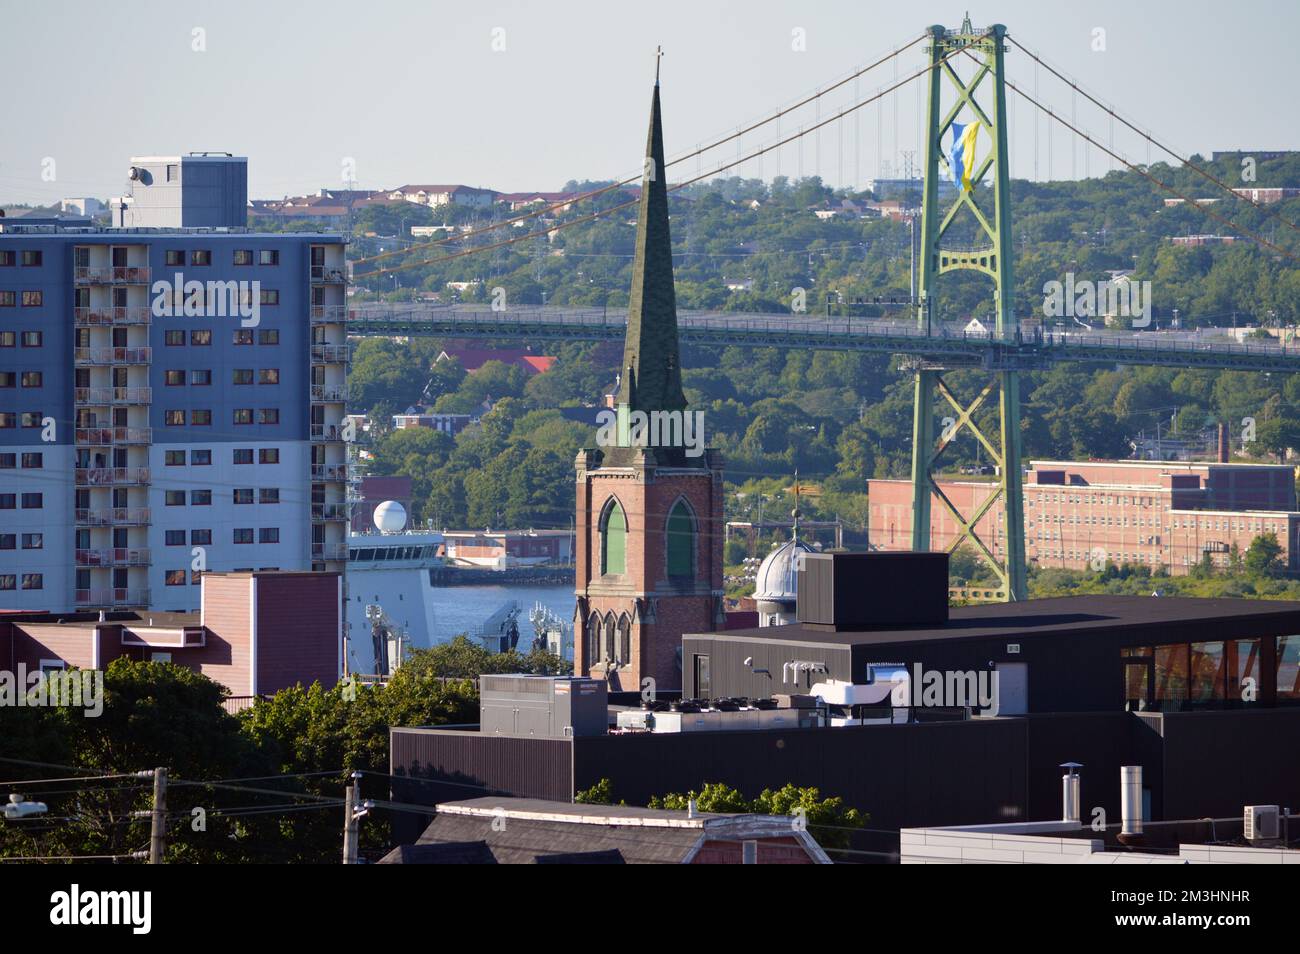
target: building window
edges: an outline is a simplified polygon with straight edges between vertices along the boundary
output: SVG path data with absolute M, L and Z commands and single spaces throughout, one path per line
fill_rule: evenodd
M 21 342 L 23 347 L 41 347 L 43 343 L 43 332 L 39 331 L 25 331 L 21 333 Z
M 42 386 L 43 378 L 42 372 L 38 371 L 27 371 L 21 373 L 21 386 L 25 388 L 38 388 Z
M 176 570 L 169 570 L 165 572 L 165 586 L 182 586 L 186 585 L 186 572 L 183 568 Z
M 232 385 L 252 385 L 254 380 L 254 374 L 253 369 L 233 369 L 232 374 Z
M 694 576 L 695 534 L 695 520 L 688 504 L 683 500 L 678 500 L 670 512 L 666 529 L 667 534 L 666 551 L 667 573 L 669 577 L 690 577 Z
M 186 534 L 184 530 L 165 530 L 165 546 L 185 546 Z
M 273 368 L 259 369 L 258 376 L 258 384 L 263 385 L 275 385 L 279 384 L 279 369 Z
M 235 528 L 233 531 L 233 543 L 238 544 L 252 544 L 254 539 L 254 533 L 253 528 Z
M 23 307 L 39 307 L 43 305 L 43 292 L 39 290 L 31 290 L 21 292 L 21 303 Z
M 1277 636 L 1276 663 L 1276 687 L 1277 699 L 1282 702 L 1293 703 L 1300 700 L 1300 636 Z
M 184 506 L 186 502 L 186 491 L 182 490 L 167 490 L 165 493 L 165 506 Z
M 190 411 L 190 421 L 191 425 L 202 426 L 210 426 L 212 421 L 212 412 L 208 409 L 198 409 Z
M 15 263 L 15 252 L 12 250 L 4 250 L 0 252 L 0 267 L 13 267 Z
M 260 305 L 279 305 L 279 292 L 275 289 L 260 289 Z
M 42 265 L 43 259 L 43 253 L 39 250 L 23 250 L 21 253 L 21 264 L 25 267 L 38 267 Z
M 191 253 L 191 265 L 196 266 L 209 266 L 211 263 L 211 252 L 208 250 L 193 250 Z
M 168 182 L 172 182 L 179 181 L 180 176 L 179 165 L 177 164 L 166 164 L 165 173 L 165 180 Z
M 178 249 L 169 249 L 165 251 L 165 264 L 168 266 L 184 266 L 185 262 L 185 254 L 184 250 Z
M 190 538 L 191 545 L 210 545 L 212 542 L 212 533 L 211 529 L 195 529 L 191 531 Z
M 251 346 L 254 342 L 253 333 L 251 329 L 235 329 L 232 334 L 232 340 L 234 345 L 241 346 Z
M 600 523 L 601 551 L 601 573 L 620 575 L 626 572 L 626 548 L 627 522 L 623 509 L 616 499 L 612 498 L 607 504 Z
M 0 388 L 10 389 L 16 387 L 16 376 L 15 372 L 0 372 Z
M 185 372 L 182 370 L 167 370 L 164 374 L 164 380 L 165 386 L 183 386 L 185 383 Z
M 0 347 L 11 348 L 15 346 L 16 340 L 15 332 L 11 331 L 0 331 Z
M 15 427 L 16 423 L 16 415 L 14 412 L 0 411 L 0 429 L 7 429 Z
M 35 412 L 22 412 L 20 418 L 20 425 L 24 428 L 40 428 L 43 416 L 41 412 L 37 411 Z
M 279 423 L 279 410 L 276 408 L 264 408 L 259 410 L 258 423 L 266 425 L 275 425 Z
M 249 464 L 253 464 L 253 450 L 250 448 L 237 448 L 233 450 L 233 463 L 237 465 Z
M 259 264 L 265 266 L 275 266 L 279 264 L 279 255 L 278 250 L 272 249 L 263 249 L 259 251 Z
M 618 661 L 620 665 L 628 665 L 631 661 L 631 626 L 629 617 L 625 614 L 621 614 L 617 622 L 618 640 Z
M 211 465 L 212 453 L 210 449 L 195 449 L 190 451 L 190 461 L 191 465 L 200 466 L 206 466 Z
M 26 533 L 22 535 L 22 549 L 27 550 L 38 549 L 43 549 L 43 534 L 39 533 Z
M 165 466 L 184 466 L 186 459 L 185 450 L 166 450 L 164 456 L 164 460 Z
M 253 502 L 253 488 L 237 488 L 233 490 L 233 504 L 246 504 L 251 505 Z
M 253 264 L 253 254 L 252 250 L 236 249 L 233 254 L 233 264 L 237 266 L 249 266 Z
M 183 346 L 185 343 L 185 334 L 184 330 L 174 329 L 164 331 L 164 342 L 165 346 Z
M 280 461 L 279 448 L 261 448 L 259 451 L 259 464 L 278 464 Z
M 26 573 L 21 575 L 21 590 L 43 590 L 43 575 L 39 573 Z
M 260 329 L 258 335 L 259 345 L 279 345 L 279 329 Z
M 210 346 L 212 342 L 212 334 L 211 330 L 199 330 L 198 329 L 190 331 L 190 344 L 193 346 Z
M 259 543 L 266 544 L 275 544 L 279 542 L 279 528 L 261 528 L 259 531 Z
M 15 509 L 16 503 L 16 495 L 12 493 L 0 493 L 0 510 L 11 510 Z
M 12 574 L 2 574 L 0 577 L 0 591 L 11 591 L 16 589 L 16 576 Z
M 278 504 L 280 501 L 278 488 L 259 488 L 259 504 Z
M 191 492 L 191 504 L 195 506 L 206 506 L 211 505 L 212 493 L 211 489 L 196 489 Z
M 23 493 L 21 496 L 21 505 L 23 509 L 43 509 L 43 494 L 39 493 Z
M 25 469 L 43 469 L 43 453 L 37 452 L 24 452 L 21 458 L 21 466 Z
M 168 426 L 183 426 L 185 422 L 184 410 L 164 410 L 164 423 Z
M 10 533 L 0 534 L 0 550 L 9 550 L 11 551 L 16 549 L 17 538 L 16 534 Z
M 586 663 L 590 665 L 597 663 L 600 658 L 600 635 L 602 627 L 600 616 L 594 613 L 589 617 L 585 630 L 585 646 L 584 655 Z
M 196 369 L 191 370 L 190 381 L 190 385 L 201 386 L 210 386 L 212 382 L 212 371 L 209 369 Z
M 14 469 L 17 465 L 17 458 L 15 453 L 0 453 L 0 469 Z
M 253 414 L 252 409 L 242 408 L 233 410 L 233 423 L 236 425 L 244 425 L 251 424 L 253 419 Z

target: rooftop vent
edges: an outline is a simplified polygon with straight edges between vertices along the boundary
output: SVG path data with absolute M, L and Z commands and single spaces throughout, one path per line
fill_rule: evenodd
M 855 631 L 913 625 L 922 626 L 944 625 L 948 619 L 948 553 L 804 553 L 797 574 L 797 620 L 811 628 L 835 631 Z

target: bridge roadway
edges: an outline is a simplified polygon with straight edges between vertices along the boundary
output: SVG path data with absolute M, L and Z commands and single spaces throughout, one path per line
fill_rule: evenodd
M 1300 370 L 1300 347 L 1265 340 L 1243 344 L 1221 336 L 1181 331 L 1050 330 L 1026 323 L 1015 337 L 997 339 L 992 332 L 971 333 L 959 325 L 937 323 L 930 329 L 899 319 L 715 312 L 679 312 L 679 338 L 685 343 L 718 346 L 767 347 L 869 352 L 911 356 L 919 366 L 1029 371 L 1062 362 L 1183 367 L 1293 373 Z M 489 306 L 452 305 L 448 306 L 367 305 L 349 309 L 347 327 L 349 336 L 411 336 L 508 340 L 518 344 L 548 341 L 622 341 L 625 329 L 625 311 L 527 306 L 494 312 Z

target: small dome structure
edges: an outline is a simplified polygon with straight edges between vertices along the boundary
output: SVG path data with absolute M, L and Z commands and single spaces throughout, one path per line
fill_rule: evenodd
M 756 574 L 754 596 L 761 626 L 778 625 L 795 622 L 795 613 L 797 597 L 797 571 L 800 565 L 801 554 L 811 552 L 811 548 L 796 537 L 775 547 L 762 561 Z
M 377 529 L 384 533 L 397 533 L 405 528 L 407 521 L 407 513 L 405 508 L 400 502 L 389 500 L 381 503 L 376 507 L 373 516 L 373 521 Z

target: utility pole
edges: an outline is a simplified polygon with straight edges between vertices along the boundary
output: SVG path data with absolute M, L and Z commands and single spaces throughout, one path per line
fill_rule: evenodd
M 358 805 L 362 772 L 354 771 L 351 775 L 352 782 L 345 789 L 345 822 L 343 852 L 343 864 L 359 864 L 359 822 L 374 806 L 373 801 L 367 800 Z
M 168 771 L 166 767 L 157 767 L 153 773 L 153 804 L 151 814 L 151 828 L 149 858 L 149 864 L 162 864 L 165 849 L 166 827 L 166 795 Z

